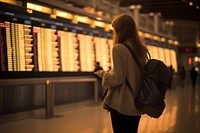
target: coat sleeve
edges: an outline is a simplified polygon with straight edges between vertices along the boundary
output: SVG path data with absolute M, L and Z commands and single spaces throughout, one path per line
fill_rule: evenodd
M 123 72 L 124 74 L 123 63 L 124 65 L 122 55 L 120 52 L 120 50 L 118 46 L 114 46 L 116 47 L 113 47 L 112 51 L 113 63 L 113 67 L 112 71 L 108 72 L 105 72 L 103 75 L 102 80 L 102 84 L 104 88 L 113 87 L 120 85 L 124 82 L 124 76 Z

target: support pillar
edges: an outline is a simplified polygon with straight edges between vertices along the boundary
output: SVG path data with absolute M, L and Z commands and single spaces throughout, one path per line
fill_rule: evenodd
M 159 33 L 159 29 L 160 17 L 160 13 L 154 13 L 154 32 Z
M 129 8 L 133 9 L 133 16 L 137 27 L 139 27 L 139 17 L 140 9 L 143 7 L 140 5 L 133 5 Z

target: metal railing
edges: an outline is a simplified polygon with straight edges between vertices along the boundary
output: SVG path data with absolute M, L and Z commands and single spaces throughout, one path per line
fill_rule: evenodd
M 54 100 L 55 102 L 54 93 L 54 84 L 57 83 L 78 82 L 76 83 L 83 82 L 93 82 L 94 84 L 94 103 L 97 104 L 98 104 L 98 81 L 96 78 L 92 77 L 61 77 L 53 78 L 49 77 L 51 78 L 37 78 L 19 79 L 4 79 L 0 80 L 0 87 L 7 86 L 13 86 L 26 85 L 30 85 L 37 84 L 45 85 L 45 114 L 46 118 L 49 118 L 54 116 Z

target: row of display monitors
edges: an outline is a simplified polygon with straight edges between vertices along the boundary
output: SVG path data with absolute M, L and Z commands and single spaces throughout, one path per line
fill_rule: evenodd
M 105 70 L 108 70 L 111 65 L 111 60 L 110 60 L 112 45 L 111 39 L 96 37 L 88 35 L 80 34 L 52 29 L 33 26 L 29 25 L 15 23 L 5 22 L 4 23 L 8 27 L 0 27 L 0 39 L 1 61 L 1 70 L 4 71 L 93 71 L 95 66 L 95 62 L 99 61 Z
M 31 24 L 17 23 L 19 22 L 9 21 L 5 19 L 0 19 L 0 48 L 1 62 L 0 67 L 1 71 L 27 71 L 50 72 L 90 72 L 94 71 L 96 62 L 99 61 L 104 70 L 109 70 L 112 66 L 112 50 L 113 44 L 111 39 L 109 38 L 102 37 L 74 32 L 61 30 L 53 28 L 41 26 L 36 26 Z M 147 45 L 147 47 L 150 53 L 152 58 L 159 59 L 166 63 L 168 66 L 172 65 L 176 72 L 177 70 L 177 65 L 176 52 L 172 49 L 155 46 Z

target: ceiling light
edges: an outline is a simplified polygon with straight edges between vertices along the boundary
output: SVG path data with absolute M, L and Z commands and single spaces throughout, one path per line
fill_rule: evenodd
M 142 5 L 132 5 L 128 7 L 131 9 L 141 9 L 142 7 Z
M 102 18 L 100 17 L 96 17 L 97 20 L 102 20 Z
M 131 9 L 135 9 L 135 5 L 132 5 L 128 7 Z
M 192 6 L 193 4 L 193 2 L 189 2 L 189 5 Z
M 142 7 L 142 5 L 137 5 L 137 7 L 136 5 L 137 9 L 141 9 Z
M 199 9 L 199 6 L 197 4 L 196 9 Z
M 154 16 L 154 13 L 152 12 L 149 13 L 150 16 Z

